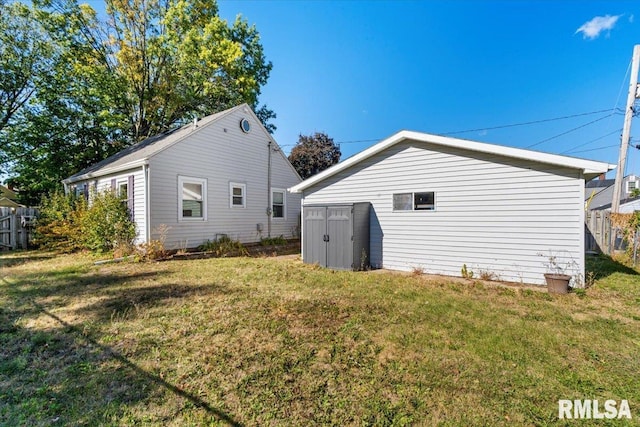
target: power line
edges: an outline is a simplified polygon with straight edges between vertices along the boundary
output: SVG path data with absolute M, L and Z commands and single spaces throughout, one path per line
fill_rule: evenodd
M 596 114 L 606 112 L 610 112 L 610 115 L 613 114 L 612 109 L 605 109 L 596 111 L 565 116 L 544 119 L 532 121 L 510 124 L 496 126 L 492 127 L 480 128 L 457 131 L 447 132 L 441 135 L 451 135 L 463 133 L 480 131 L 501 129 L 505 128 L 521 126 L 529 125 L 572 118 Z
M 590 144 L 605 138 L 606 137 L 611 135 L 622 131 L 622 127 L 599 137 L 578 145 L 562 152 L 559 154 L 564 154 L 573 152 L 576 149 Z
M 526 147 L 527 148 L 531 148 L 560 137 L 580 129 L 607 118 L 615 113 L 611 113 L 604 116 L 586 123 L 576 127 L 569 130 L 553 136 L 537 142 Z M 610 111 L 609 109 L 605 111 Z
M 603 147 L 589 149 L 572 152 L 575 153 L 581 153 L 585 152 L 596 151 L 610 148 L 615 147 L 619 147 L 619 144 L 614 144 L 616 145 L 611 145 Z

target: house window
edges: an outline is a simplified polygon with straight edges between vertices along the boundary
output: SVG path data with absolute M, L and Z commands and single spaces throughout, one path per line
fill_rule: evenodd
M 117 193 L 118 197 L 122 199 L 126 202 L 128 202 L 128 182 L 126 181 L 122 181 L 117 183 Z
M 179 201 L 178 199 L 179 209 L 179 220 L 188 220 L 193 219 L 206 220 L 207 216 L 207 210 L 206 195 L 207 193 L 206 180 L 198 178 L 194 178 L 179 176 L 178 181 Z
M 84 200 L 89 200 L 89 188 L 87 183 L 83 183 L 83 184 L 76 185 L 74 189 L 74 193 L 76 197 L 83 197 L 86 199 Z
M 634 190 L 638 188 L 637 183 L 638 185 L 638 181 L 634 180 L 632 180 L 627 182 L 627 193 L 631 193 Z
M 230 183 L 230 208 L 246 208 L 246 184 L 234 183 Z
M 283 189 L 272 189 L 272 217 L 276 220 L 278 218 L 283 219 L 285 218 L 286 207 L 285 190 Z
M 435 210 L 435 192 L 418 192 L 416 193 L 399 193 L 393 194 L 393 211 L 399 211 L 424 210 Z

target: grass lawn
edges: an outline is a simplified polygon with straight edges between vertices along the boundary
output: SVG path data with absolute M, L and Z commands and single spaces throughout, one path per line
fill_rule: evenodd
M 590 259 L 591 269 L 597 273 L 595 285 L 583 292 L 553 297 L 544 292 L 384 272 L 333 272 L 290 259 L 242 258 L 188 260 L 157 263 L 128 263 L 94 266 L 90 255 L 54 255 L 40 251 L 0 255 L 0 425 L 405 425 L 410 424 L 479 425 L 542 425 L 558 423 L 558 399 L 591 399 L 628 399 L 634 424 L 640 421 L 640 274 L 604 258 Z M 597 420 L 592 425 L 629 425 L 618 420 Z

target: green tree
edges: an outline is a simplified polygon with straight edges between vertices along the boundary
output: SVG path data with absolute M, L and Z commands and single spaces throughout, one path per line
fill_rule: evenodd
M 317 132 L 311 136 L 299 135 L 299 139 L 297 143 L 293 148 L 289 156 L 289 160 L 300 176 L 304 179 L 308 178 L 322 171 L 339 162 L 341 154 L 339 146 L 327 134 Z
M 28 87 L 28 97 L 13 115 L 12 122 L 0 134 L 0 152 L 4 154 L 2 173 L 9 170 L 10 180 L 21 190 L 22 202 L 30 204 L 40 199 L 42 194 L 60 186 L 60 181 L 73 173 L 149 136 L 160 133 L 189 121 L 195 116 L 204 116 L 243 102 L 250 104 L 270 131 L 275 129 L 268 121 L 276 115 L 265 106 L 258 107 L 259 90 L 267 81 L 272 65 L 266 60 L 257 30 L 240 17 L 230 24 L 219 18 L 216 0 L 106 0 L 106 22 L 101 22 L 90 5 L 78 5 L 74 0 L 34 0 L 33 7 L 21 6 L 26 21 L 43 33 L 39 39 L 47 42 L 51 53 L 40 68 L 34 68 L 34 77 Z M 24 39 L 30 38 L 29 25 L 20 28 Z

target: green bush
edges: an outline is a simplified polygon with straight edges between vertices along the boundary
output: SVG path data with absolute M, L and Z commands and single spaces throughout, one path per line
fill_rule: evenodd
M 90 206 L 83 197 L 55 193 L 43 199 L 35 232 L 35 242 L 42 247 L 69 252 L 81 249 L 87 249 L 97 252 L 104 252 L 123 247 L 130 246 L 136 234 L 135 225 L 130 219 L 128 209 L 122 199 L 112 192 L 108 191 L 100 193 L 92 193 Z
M 206 242 L 199 247 L 200 250 L 214 253 L 217 257 L 236 256 L 244 256 L 248 255 L 247 249 L 238 241 L 236 241 L 225 235 L 216 240 Z
M 84 198 L 71 195 L 66 195 L 61 192 L 56 192 L 43 199 L 39 207 L 39 212 L 34 233 L 34 239 L 33 243 L 41 247 L 49 249 L 60 250 L 64 252 L 71 252 L 84 248 L 82 228 L 82 221 L 87 209 L 87 204 Z
M 277 237 L 270 237 L 262 238 L 259 243 L 263 246 L 285 245 L 287 244 L 287 240 L 282 236 L 284 235 L 281 235 Z
M 94 192 L 90 206 L 87 210 L 81 222 L 85 246 L 89 249 L 95 252 L 104 252 L 112 250 L 120 246 L 131 246 L 132 242 L 136 235 L 135 225 L 130 219 L 130 214 L 125 202 L 122 198 L 117 196 L 114 192 L 106 191 L 107 192 L 95 193 Z

